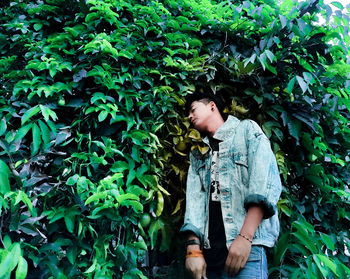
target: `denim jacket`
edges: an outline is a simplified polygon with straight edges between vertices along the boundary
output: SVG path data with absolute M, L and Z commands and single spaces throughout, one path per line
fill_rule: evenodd
M 277 164 L 268 139 L 259 126 L 254 121 L 248 120 L 241 121 L 230 115 L 223 125 L 215 133 L 214 138 L 220 140 L 219 147 L 219 180 L 221 200 L 222 216 L 225 230 L 227 249 L 237 236 L 244 222 L 247 208 L 252 205 L 259 205 L 263 207 L 264 211 L 263 219 L 255 233 L 253 240 L 253 245 L 263 245 L 271 248 L 276 241 L 279 233 L 279 223 L 277 211 L 277 204 L 282 188 Z M 196 149 L 190 153 L 190 165 L 187 178 L 186 203 L 186 211 L 183 225 L 180 231 L 184 232 L 191 231 L 199 237 L 204 248 L 210 248 L 208 237 L 209 215 L 210 171 L 212 156 L 208 138 L 206 136 L 203 140 L 209 147 L 209 152 L 203 155 Z

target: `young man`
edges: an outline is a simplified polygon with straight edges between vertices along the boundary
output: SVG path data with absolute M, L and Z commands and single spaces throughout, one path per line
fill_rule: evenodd
M 249 119 L 241 121 L 230 115 L 225 122 L 222 113 L 223 106 L 218 98 L 211 94 L 202 94 L 196 93 L 189 96 L 186 103 L 190 121 L 194 127 L 204 135 L 203 142 L 209 146 L 209 151 L 203 155 L 196 149 L 191 152 L 187 183 L 185 220 L 180 232 L 186 233 L 187 241 L 186 269 L 192 274 L 194 279 L 207 278 L 211 279 L 222 278 L 268 278 L 265 247 L 272 247 L 277 239 L 279 232 L 279 224 L 276 207 L 281 191 L 281 184 L 277 164 L 268 139 L 258 125 Z

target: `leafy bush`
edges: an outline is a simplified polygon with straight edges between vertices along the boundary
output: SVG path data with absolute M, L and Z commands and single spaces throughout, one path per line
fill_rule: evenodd
M 176 233 L 182 221 L 184 206 L 184 187 L 187 168 L 187 155 L 192 144 L 205 153 L 198 132 L 190 128 L 182 112 L 183 96 L 195 90 L 210 89 L 228 102 L 227 112 L 258 121 L 272 142 L 285 186 L 279 206 L 282 229 L 281 237 L 271 256 L 270 265 L 271 277 L 310 278 L 344 278 L 350 275 L 347 251 L 349 247 L 349 160 L 350 138 L 349 115 L 350 108 L 348 11 L 337 1 L 331 5 L 340 8 L 334 15 L 324 1 L 284 2 L 278 6 L 274 1 L 221 1 L 169 0 L 165 1 L 109 0 L 68 1 L 56 0 L 34 1 L 1 1 L 0 20 L 0 104 L 0 200 L 2 249 L 0 255 L 0 278 L 10 278 L 11 273 L 20 278 L 144 278 L 153 277 L 147 263 L 150 255 L 151 265 L 162 264 L 158 253 L 174 251 L 181 262 L 180 241 Z M 330 23 L 319 24 L 320 17 Z

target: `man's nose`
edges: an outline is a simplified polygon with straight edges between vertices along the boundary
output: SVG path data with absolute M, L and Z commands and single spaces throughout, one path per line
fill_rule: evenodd
M 188 115 L 188 117 L 191 123 L 192 118 L 192 114 L 191 111 Z

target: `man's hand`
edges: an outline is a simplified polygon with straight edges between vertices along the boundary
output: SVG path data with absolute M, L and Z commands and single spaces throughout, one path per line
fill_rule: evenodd
M 233 276 L 237 274 L 245 265 L 247 261 L 251 251 L 251 243 L 246 239 L 240 236 L 238 236 L 232 243 L 229 249 L 228 254 L 225 265 L 225 271 L 229 276 Z
M 206 278 L 206 263 L 203 257 L 190 257 L 190 258 L 186 258 L 186 262 L 185 264 L 186 268 L 192 275 L 194 279 L 199 279 Z

